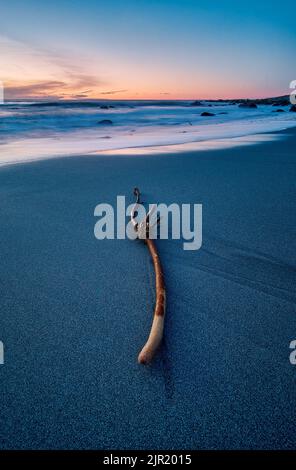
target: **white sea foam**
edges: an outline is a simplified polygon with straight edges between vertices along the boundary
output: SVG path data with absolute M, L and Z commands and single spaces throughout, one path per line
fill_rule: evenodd
M 210 148 L 222 148 L 226 146 L 249 144 L 265 139 L 275 138 L 265 134 L 296 126 L 296 115 L 290 112 L 278 113 L 274 112 L 276 108 L 269 105 L 259 105 L 257 109 L 240 108 L 236 105 L 221 104 L 213 106 L 192 107 L 186 102 L 168 106 L 145 103 L 126 102 L 113 104 L 114 108 L 101 109 L 99 103 L 84 104 L 57 103 L 57 105 L 13 103 L 0 107 L 0 164 L 8 164 L 58 156 L 106 153 L 150 153 L 169 152 Z M 203 117 L 199 115 L 204 111 L 214 113 L 214 116 Z M 104 119 L 112 120 L 112 125 L 105 125 L 98 122 Z M 282 108 L 289 111 L 287 106 Z

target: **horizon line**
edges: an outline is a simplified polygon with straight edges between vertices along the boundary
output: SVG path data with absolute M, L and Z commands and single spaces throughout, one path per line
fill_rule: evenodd
M 188 101 L 198 101 L 202 102 L 211 101 L 238 101 L 240 100 L 245 101 L 266 100 L 270 99 L 289 98 L 289 94 L 284 94 L 286 95 L 282 95 L 251 98 L 192 98 L 146 98 L 120 98 L 116 99 L 108 98 L 70 98 L 48 97 L 42 98 L 38 97 L 14 98 L 7 98 L 3 101 L 12 101 L 19 102 L 17 101 L 25 102 L 23 101 L 52 102 L 82 102 L 105 101 L 156 101 L 169 102 L 173 101 L 177 102 Z

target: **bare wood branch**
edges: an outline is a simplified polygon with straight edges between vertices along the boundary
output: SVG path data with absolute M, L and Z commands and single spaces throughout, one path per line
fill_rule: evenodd
M 149 219 L 154 211 L 156 206 L 153 206 L 143 222 L 137 223 L 135 219 L 135 213 L 137 208 L 140 203 L 140 192 L 138 188 L 134 188 L 134 193 L 136 200 L 131 212 L 131 220 L 139 238 L 141 238 L 146 243 L 153 261 L 155 276 L 156 299 L 155 304 L 153 320 L 151 330 L 147 341 L 140 353 L 138 357 L 138 362 L 142 364 L 148 364 L 153 358 L 162 340 L 164 327 L 164 321 L 166 305 L 166 294 L 163 271 L 155 243 L 152 239 L 149 239 L 150 228 Z M 159 223 L 159 217 L 155 223 Z M 143 231 L 146 236 L 143 237 Z
M 156 351 L 160 345 L 163 335 L 166 304 L 166 293 L 163 273 L 157 249 L 153 240 L 147 239 L 146 243 L 153 261 L 155 274 L 156 299 L 155 304 L 153 321 L 149 337 L 138 357 L 138 362 L 142 364 L 147 364 L 152 360 Z
M 136 186 L 134 189 L 134 194 L 136 197 L 136 201 L 131 211 L 131 221 L 135 230 L 137 230 L 138 224 L 135 219 L 135 213 L 139 204 L 140 204 L 140 192 L 138 188 Z

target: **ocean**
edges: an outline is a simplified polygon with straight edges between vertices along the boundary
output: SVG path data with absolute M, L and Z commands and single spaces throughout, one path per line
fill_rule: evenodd
M 225 102 L 203 102 L 201 106 L 192 106 L 192 101 L 109 101 L 12 102 L 7 102 L 0 106 L 0 165 L 60 156 L 105 153 L 137 153 L 193 150 L 200 148 L 220 148 L 226 145 L 235 145 L 257 141 L 261 138 L 256 136 L 263 134 L 264 139 L 272 138 L 265 133 L 282 130 L 296 125 L 296 114 L 288 112 L 289 106 L 280 107 L 286 112 L 276 112 L 277 108 L 270 105 L 260 105 L 256 108 L 241 108 L 236 104 Z M 201 116 L 202 112 L 212 113 L 212 116 Z

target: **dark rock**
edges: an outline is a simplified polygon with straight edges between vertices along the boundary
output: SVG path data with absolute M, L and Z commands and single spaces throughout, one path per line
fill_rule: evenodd
M 240 103 L 244 104 L 248 104 L 253 103 L 257 105 L 261 105 L 262 104 L 276 106 L 276 107 L 285 106 L 290 104 L 290 99 L 289 95 L 285 95 L 283 96 L 266 98 L 256 99 L 246 99 L 226 100 L 229 104 L 234 104 L 239 105 Z
M 272 105 L 275 106 L 285 106 L 290 104 L 290 103 L 289 99 L 284 99 L 280 100 L 274 101 Z
M 110 120 L 108 119 L 104 119 L 102 120 L 97 122 L 97 124 L 104 125 L 111 125 L 114 123 Z
M 289 110 L 291 112 L 296 112 L 296 105 L 292 105 Z
M 286 112 L 282 109 L 276 109 L 278 110 L 273 110 L 273 112 L 278 112 L 276 113 L 284 112 Z
M 203 103 L 199 101 L 195 101 L 191 103 L 190 106 L 203 106 Z
M 205 112 L 201 113 L 201 116 L 205 116 L 203 117 L 208 116 L 215 116 L 215 114 L 213 113 L 208 112 Z
M 241 108 L 257 108 L 257 107 L 256 103 L 250 102 L 243 102 L 245 103 L 240 103 L 238 106 Z
M 101 105 L 100 108 L 101 109 L 105 110 L 112 109 L 115 107 L 112 105 Z

